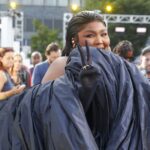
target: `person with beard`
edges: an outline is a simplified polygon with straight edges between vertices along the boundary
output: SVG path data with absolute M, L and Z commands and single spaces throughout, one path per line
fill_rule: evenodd
M 141 63 L 139 67 L 140 71 L 141 69 L 142 74 L 144 74 L 148 79 L 150 82 L 150 46 L 145 47 L 142 51 L 141 56 Z

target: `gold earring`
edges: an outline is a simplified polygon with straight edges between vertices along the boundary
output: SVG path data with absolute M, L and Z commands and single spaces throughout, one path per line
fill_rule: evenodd
M 72 38 L 72 48 L 75 48 L 76 46 L 76 42 L 75 38 Z
M 76 44 L 74 40 L 72 38 L 72 47 L 75 48 L 76 46 Z

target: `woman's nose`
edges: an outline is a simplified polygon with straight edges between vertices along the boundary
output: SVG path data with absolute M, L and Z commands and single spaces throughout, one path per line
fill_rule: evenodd
M 102 43 L 103 41 L 101 36 L 99 35 L 97 36 L 96 37 L 96 43 Z

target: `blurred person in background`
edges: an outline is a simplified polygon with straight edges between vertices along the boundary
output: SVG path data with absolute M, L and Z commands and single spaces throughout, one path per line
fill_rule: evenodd
M 29 72 L 30 70 L 30 72 L 31 77 L 34 70 L 35 65 L 41 62 L 42 60 L 42 56 L 40 52 L 36 51 L 34 51 L 31 55 L 31 64 L 34 65 L 30 68 Z
M 51 43 L 50 43 L 47 47 L 45 51 L 45 55 L 47 59 L 43 62 L 40 63 L 35 66 L 32 77 L 32 85 L 40 84 L 44 76 L 47 71 L 47 70 L 52 62 L 57 58 L 61 56 L 61 50 L 58 44 L 54 42 L 53 42 Z
M 23 59 L 20 53 L 16 53 L 15 55 L 14 53 L 14 64 L 10 70 L 11 78 L 12 78 L 15 85 L 21 85 L 23 84 L 27 86 L 25 87 L 30 87 L 31 83 L 30 73 L 29 72 L 26 66 L 23 65 Z
M 139 68 L 143 75 L 147 77 L 149 81 L 150 79 L 150 46 L 146 46 L 148 47 L 145 47 L 142 51 L 140 59 L 140 64 L 138 68 Z
M 13 82 L 9 73 L 10 68 L 12 67 L 14 62 L 14 57 L 13 59 L 14 52 L 12 48 L 0 48 L 0 100 L 7 99 L 7 98 L 19 93 L 23 91 L 25 87 L 26 86 L 15 86 Z
M 121 41 L 114 47 L 113 52 L 117 54 L 125 59 L 129 61 L 131 61 L 133 57 L 133 53 L 134 49 L 133 50 L 133 45 L 130 41 L 126 40 L 122 40 L 124 41 Z

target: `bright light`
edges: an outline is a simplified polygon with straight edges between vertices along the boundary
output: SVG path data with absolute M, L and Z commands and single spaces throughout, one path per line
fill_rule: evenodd
M 10 4 L 10 8 L 14 10 L 17 8 L 17 3 L 15 1 L 11 1 Z
M 125 27 L 116 27 L 115 30 L 115 32 L 120 32 L 121 33 L 125 32 Z
M 72 12 L 73 11 L 77 11 L 79 8 L 80 7 L 76 4 L 72 4 L 71 7 Z
M 139 33 L 146 33 L 147 32 L 147 28 L 145 27 L 137 27 L 136 32 Z
M 109 12 L 113 11 L 112 10 L 112 6 L 111 5 L 107 5 L 106 7 L 106 11 Z

